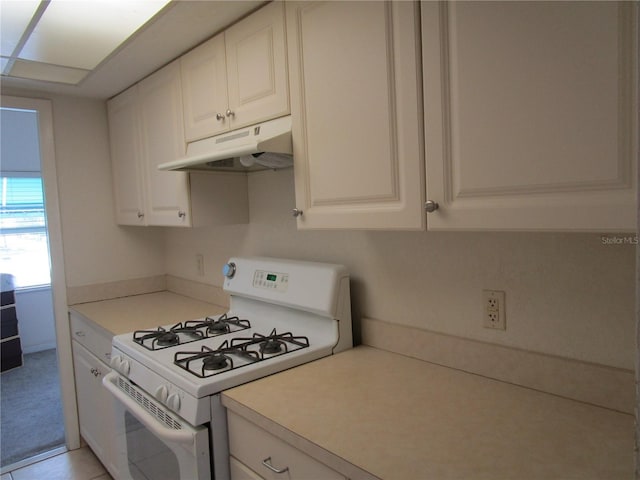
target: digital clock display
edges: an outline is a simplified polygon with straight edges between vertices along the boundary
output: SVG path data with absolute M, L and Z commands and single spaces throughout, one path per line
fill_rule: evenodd
M 276 274 L 267 274 L 266 277 L 267 281 L 276 281 L 277 277 Z

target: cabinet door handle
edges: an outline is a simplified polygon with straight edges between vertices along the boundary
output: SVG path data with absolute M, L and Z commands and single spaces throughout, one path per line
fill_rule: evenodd
M 78 337 L 85 337 L 86 335 L 84 331 L 75 331 L 75 335 Z
M 270 470 L 275 473 L 280 474 L 287 472 L 290 468 L 286 467 L 282 469 L 275 468 L 271 463 L 271 457 L 268 457 L 262 461 L 262 464 Z
M 296 218 L 303 215 L 303 211 L 297 208 L 294 208 L 292 211 L 292 212 L 293 217 L 297 217 Z
M 235 112 L 234 112 L 229 109 L 227 109 L 226 112 L 225 111 L 227 117 L 231 117 L 235 115 Z
M 225 117 L 226 119 L 225 115 L 224 115 L 220 113 L 216 113 L 216 119 L 219 121 L 224 121 Z
M 140 219 L 144 217 L 144 213 L 143 213 L 139 211 L 138 210 L 137 217 Z
M 179 217 L 183 219 L 186 217 L 186 213 L 183 211 L 179 211 L 178 214 Z
M 427 200 L 425 203 L 425 211 L 426 209 L 427 213 L 431 213 L 435 211 L 439 208 L 439 204 L 436 202 L 432 200 Z

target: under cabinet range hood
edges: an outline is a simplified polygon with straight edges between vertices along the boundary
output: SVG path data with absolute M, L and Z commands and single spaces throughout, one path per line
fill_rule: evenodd
M 157 169 L 163 170 L 186 171 L 244 171 L 244 172 L 291 167 L 293 163 L 292 153 L 291 116 L 287 116 L 242 128 L 223 134 L 189 143 L 185 157 L 177 160 L 160 164 Z

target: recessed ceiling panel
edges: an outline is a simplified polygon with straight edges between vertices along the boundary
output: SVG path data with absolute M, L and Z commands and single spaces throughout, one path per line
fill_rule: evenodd
M 76 85 L 90 72 L 87 70 L 65 67 L 21 60 L 17 60 L 9 72 L 10 76 L 28 79 Z
M 169 0 L 148 0 L 144 1 L 134 0 L 52 0 L 18 57 L 29 60 L 89 70 L 94 69 L 97 65 L 164 6 Z
M 22 0 L 18 1 L 4 1 L 0 2 L 0 53 L 4 56 L 10 56 L 18 44 L 35 11 L 40 1 L 38 0 Z

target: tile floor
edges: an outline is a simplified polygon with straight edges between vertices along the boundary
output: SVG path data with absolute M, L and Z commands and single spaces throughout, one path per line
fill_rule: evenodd
M 112 480 L 112 478 L 107 472 L 103 466 L 88 447 L 84 447 L 76 450 L 69 451 L 41 461 L 15 470 L 0 476 L 0 480 L 40 480 L 44 479 L 51 480 Z

